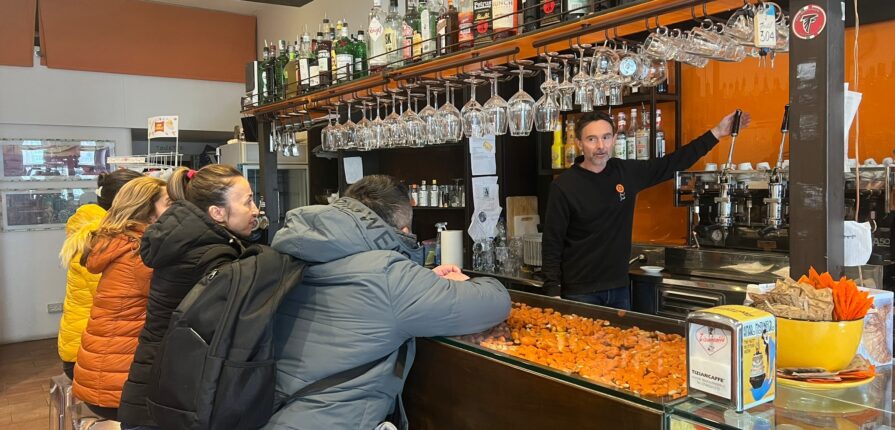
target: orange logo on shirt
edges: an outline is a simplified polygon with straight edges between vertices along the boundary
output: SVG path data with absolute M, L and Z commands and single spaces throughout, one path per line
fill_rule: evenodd
M 619 193 L 624 193 L 625 190 L 623 185 L 621 184 L 617 184 L 615 190 Z

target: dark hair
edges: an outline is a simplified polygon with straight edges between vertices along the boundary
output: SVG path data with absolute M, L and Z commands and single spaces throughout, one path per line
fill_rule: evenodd
M 105 210 L 108 211 L 111 207 L 115 197 L 121 188 L 128 182 L 134 179 L 142 177 L 140 173 L 127 169 L 122 168 L 110 173 L 106 172 L 100 173 L 97 179 L 97 186 L 101 187 L 97 200 L 97 204 Z
M 211 206 L 227 207 L 227 201 L 226 194 L 235 183 L 237 178 L 243 177 L 240 171 L 229 165 L 210 164 L 196 171 L 183 167 L 177 168 L 168 181 L 167 190 L 169 198 L 173 201 L 184 200 L 191 202 L 204 212 Z
M 377 214 L 388 224 L 398 229 L 411 226 L 412 218 L 412 207 L 407 191 L 407 187 L 391 176 L 385 175 L 370 175 L 364 177 L 350 186 L 344 195 L 359 201 Z
M 617 133 L 617 127 L 611 115 L 605 112 L 599 111 L 585 113 L 580 117 L 579 117 L 576 123 L 575 132 L 577 140 L 582 140 L 582 131 L 589 123 L 602 120 L 608 122 L 612 129 L 613 135 Z

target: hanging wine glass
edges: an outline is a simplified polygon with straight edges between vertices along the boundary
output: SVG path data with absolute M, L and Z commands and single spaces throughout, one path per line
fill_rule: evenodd
M 485 74 L 491 81 L 491 96 L 484 105 L 483 109 L 485 113 L 486 126 L 488 134 L 497 135 L 502 135 L 506 134 L 508 126 L 508 115 L 507 111 L 508 103 L 498 94 L 498 79 L 502 76 L 501 72 L 506 68 L 502 66 L 493 66 L 488 68 L 489 73 Z
M 345 149 L 353 149 L 357 148 L 357 125 L 352 120 L 352 104 L 356 101 L 352 98 L 345 101 L 347 109 L 346 112 L 346 121 L 343 125 L 345 140 Z
M 476 99 L 477 94 L 476 89 L 477 85 L 484 83 L 485 81 L 475 78 L 480 74 L 476 73 L 469 73 L 470 78 L 463 81 L 470 85 L 470 100 L 464 106 L 461 111 L 463 119 L 463 127 L 464 133 L 467 138 L 480 138 L 486 135 L 486 119 L 481 105 Z
M 581 107 L 582 112 L 587 112 L 592 110 L 593 100 L 592 102 L 591 93 L 588 88 L 590 78 L 587 72 L 588 68 L 587 59 L 584 54 L 585 50 L 592 46 L 588 44 L 577 44 L 572 47 L 578 50 L 578 73 L 571 79 L 575 86 L 575 103 Z
M 420 147 L 426 144 L 425 132 L 426 128 L 426 123 L 420 118 L 416 112 L 416 102 L 421 95 L 412 94 L 412 89 L 420 86 L 415 83 L 407 83 L 405 86 L 408 103 L 408 109 L 402 114 L 402 118 L 406 132 L 408 145 L 414 147 Z M 413 103 L 414 108 L 410 109 Z
M 378 149 L 387 147 L 388 133 L 388 128 L 385 124 L 380 115 L 381 105 L 381 98 L 386 93 L 374 92 L 376 100 L 376 116 L 372 123 L 373 144 L 372 145 L 373 149 Z
M 334 144 L 333 145 L 334 140 L 332 136 L 332 117 L 328 112 L 327 117 L 327 124 L 321 131 L 322 149 L 327 152 L 331 152 L 335 151 Z
M 404 124 L 397 111 L 398 109 L 398 95 L 399 89 L 391 90 L 386 91 L 392 95 L 391 107 L 392 106 L 391 113 L 385 118 L 385 123 L 388 128 L 388 147 L 399 147 L 405 145 L 405 135 Z
M 439 143 L 440 133 L 440 127 L 437 121 L 437 112 L 435 108 L 433 108 L 431 101 L 431 89 L 432 85 L 440 84 L 436 81 L 426 80 L 421 82 L 425 87 L 426 106 L 418 112 L 418 116 L 425 124 L 425 144 L 430 145 Z
M 527 72 L 525 66 L 531 66 L 534 62 L 527 60 L 517 60 L 514 64 L 518 69 L 511 72 L 519 76 L 519 89 L 517 93 L 512 96 L 508 103 L 508 123 L 511 136 L 526 136 L 530 134 L 534 120 L 534 106 L 535 102 L 533 98 L 523 90 L 523 79 Z
M 439 85 L 432 88 L 432 105 L 435 111 L 434 120 L 427 126 L 436 128 L 435 135 L 436 138 L 433 144 L 442 144 L 446 143 L 446 126 L 443 119 L 440 115 L 439 98 L 441 93 L 445 93 L 445 90 L 440 87 L 441 83 L 440 81 L 435 81 L 435 85 Z M 447 94 L 445 94 L 445 101 L 447 101 Z
M 574 58 L 574 55 L 564 54 L 558 57 L 562 59 L 563 65 L 563 80 L 559 85 L 558 89 L 560 96 L 560 110 L 565 112 L 574 110 L 575 84 L 571 82 L 569 65 L 568 60 Z
M 343 104 L 339 101 L 333 102 L 333 109 L 332 114 L 335 120 L 331 130 L 333 142 L 333 146 L 335 150 L 342 150 L 346 149 L 345 143 L 345 128 L 339 123 L 341 116 L 339 107 Z
M 359 150 L 366 151 L 373 149 L 373 144 L 374 136 L 372 128 L 372 122 L 368 118 L 368 112 L 370 105 L 368 100 L 361 99 L 362 119 L 357 124 L 357 130 L 356 134 L 357 138 L 357 147 Z
M 543 68 L 547 76 L 545 82 L 540 86 L 543 93 L 539 100 L 534 104 L 535 114 L 535 129 L 540 132 L 551 132 L 555 130 L 559 127 L 559 106 L 555 101 L 554 92 L 558 91 L 558 84 L 551 79 L 552 65 L 549 61 L 545 63 L 538 64 L 537 67 Z
M 439 117 L 442 121 L 445 140 L 448 143 L 457 143 L 463 138 L 463 120 L 461 112 L 453 105 L 453 90 L 460 85 L 452 82 L 459 79 L 455 77 L 445 77 L 441 79 L 444 81 L 446 94 L 446 102 L 439 110 Z

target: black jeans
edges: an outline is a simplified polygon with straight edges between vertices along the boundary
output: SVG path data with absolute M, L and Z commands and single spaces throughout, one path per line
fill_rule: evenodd
M 562 297 L 564 299 L 597 305 L 611 307 L 626 310 L 631 310 L 630 288 L 626 286 L 612 289 L 583 294 L 563 294 Z

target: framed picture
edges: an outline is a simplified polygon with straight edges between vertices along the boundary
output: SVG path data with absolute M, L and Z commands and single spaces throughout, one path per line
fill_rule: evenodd
M 86 187 L 82 188 L 60 188 L 25 190 L 0 190 L 0 202 L 2 202 L 2 231 L 23 231 L 61 229 L 65 227 L 67 221 L 81 205 L 98 201 L 94 188 Z
M 0 139 L 0 180 L 11 181 L 55 181 L 95 179 L 99 173 L 110 171 L 108 157 L 114 154 L 114 142 L 101 140 L 20 139 Z

